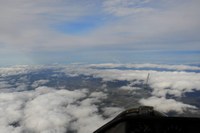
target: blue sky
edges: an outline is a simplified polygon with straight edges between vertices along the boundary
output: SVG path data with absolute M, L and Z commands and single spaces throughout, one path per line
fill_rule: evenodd
M 0 0 L 0 62 L 0 66 L 26 64 L 45 64 L 58 63 L 63 64 L 80 62 L 85 63 L 105 63 L 109 62 L 116 63 L 150 63 L 181 64 L 200 63 L 200 0 L 64 0 L 42 0 L 18 0 L 14 1 L 10 0 L 5 1 Z

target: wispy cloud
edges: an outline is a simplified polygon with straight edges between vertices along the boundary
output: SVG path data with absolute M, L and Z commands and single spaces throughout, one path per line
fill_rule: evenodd
M 198 0 L 185 1 L 178 1 L 172 0 L 168 1 L 164 0 L 160 1 L 156 0 L 110 0 L 96 1 L 88 0 L 84 1 L 80 0 L 75 2 L 71 0 L 64 1 L 60 0 L 56 1 L 27 1 L 23 0 L 13 1 L 9 0 L 5 1 L 0 0 L 0 6 L 1 10 L 0 17 L 0 46 L 1 56 L 8 57 L 3 62 L 7 63 L 7 60 L 17 63 L 17 59 L 13 60 L 12 56 L 23 59 L 23 62 L 27 62 L 33 58 L 30 54 L 37 52 L 43 52 L 44 54 L 48 51 L 52 51 L 57 52 L 75 49 L 106 48 L 113 48 L 121 49 L 121 47 L 128 49 L 141 50 L 199 50 L 199 33 L 200 21 L 199 6 L 200 4 Z M 83 34 L 77 34 L 83 31 L 80 29 L 84 29 Z M 77 26 L 77 21 L 80 25 Z M 37 56 L 36 60 L 39 60 Z
M 62 22 L 68 22 L 79 21 L 80 18 L 85 16 L 90 15 L 93 9 L 89 6 L 96 4 L 93 2 L 89 1 L 85 3 L 80 1 L 77 4 L 69 0 L 67 1 L 54 1 L 50 2 L 44 1 L 26 1 L 20 0 L 16 2 L 6 1 L 1 1 L 1 31 L 1 42 L 9 45 L 10 46 L 15 46 L 32 47 L 30 48 L 39 47 L 47 47 L 51 48 L 52 45 L 56 46 L 69 47 L 76 44 L 76 45 L 81 46 L 76 43 L 82 43 L 86 45 L 92 45 L 90 44 L 96 45 L 97 43 L 104 44 L 109 44 L 109 42 L 113 44 L 117 43 L 117 41 L 122 40 L 118 43 L 133 43 L 140 38 L 142 39 L 146 36 L 150 39 L 152 39 L 148 37 L 154 36 L 160 40 L 160 35 L 165 36 L 164 32 L 165 33 L 177 33 L 178 31 L 182 32 L 182 30 L 193 31 L 199 31 L 195 27 L 199 27 L 199 23 L 198 2 L 196 1 L 187 2 L 182 4 L 180 3 L 173 7 L 168 7 L 164 10 L 158 11 L 135 18 L 134 15 L 123 18 L 117 21 L 110 21 L 111 25 L 109 24 L 104 26 L 98 30 L 93 31 L 93 35 L 85 36 L 81 37 L 73 36 L 67 36 L 58 32 L 52 30 L 50 25 Z M 142 11 L 147 9 L 141 5 L 146 4 L 149 6 L 156 3 L 156 1 L 127 1 L 116 0 L 114 1 L 105 1 L 102 8 L 114 8 L 117 12 L 121 12 L 121 10 L 118 6 L 130 9 L 131 10 L 137 10 L 137 8 L 142 10 Z M 104 42 L 99 41 L 102 39 L 107 37 L 102 33 L 106 33 L 109 34 L 110 39 L 104 40 Z M 125 36 L 119 37 L 121 36 L 120 33 L 128 33 L 125 39 L 121 39 Z M 131 13 L 133 11 L 126 10 L 127 14 Z M 90 7 L 92 9 L 86 9 Z M 116 38 L 120 37 L 120 40 Z M 148 4 L 150 2 L 153 4 Z M 127 37 L 130 36 L 131 38 Z
M 105 12 L 107 12 L 114 15 L 119 16 L 123 16 L 144 13 L 148 13 L 153 11 L 155 9 L 148 4 L 152 1 L 150 0 L 105 0 L 103 4 L 103 5 Z

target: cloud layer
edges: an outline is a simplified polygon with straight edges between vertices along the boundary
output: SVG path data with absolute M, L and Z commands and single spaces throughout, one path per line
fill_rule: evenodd
M 199 32 L 199 4 L 200 4 L 198 0 L 190 0 L 176 1 L 172 0 L 168 1 L 164 0 L 163 1 L 151 0 L 112 0 L 94 1 L 90 0 L 84 1 L 76 1 L 68 0 L 64 1 L 60 0 L 50 2 L 46 0 L 42 1 L 42 2 L 38 0 L 32 1 L 19 0 L 15 2 L 9 0 L 5 1 L 1 0 L 0 5 L 1 10 L 0 17 L 1 20 L 0 25 L 1 32 L 0 33 L 0 45 L 2 53 L 18 52 L 15 48 L 21 48 L 18 50 L 26 53 L 38 51 L 54 51 L 75 48 L 80 48 L 95 46 L 105 47 L 109 45 L 111 47 L 124 45 L 122 46 L 126 48 L 142 49 L 155 49 L 157 50 L 166 48 L 171 50 L 174 49 L 191 49 L 196 50 L 200 48 L 198 44 L 199 40 L 198 34 Z M 75 28 L 72 32 L 68 29 L 65 30 L 67 31 L 59 30 L 73 24 L 79 24 L 83 26 L 77 28 L 85 28 L 86 30 L 85 34 L 76 35 L 71 34 L 79 30 Z M 97 26 L 91 27 L 84 27 L 84 23 L 89 23 Z M 55 28 L 61 24 L 61 28 Z M 97 17 L 99 21 L 95 21 Z
M 190 113 L 199 113 L 199 102 L 190 102 L 196 100 L 195 97 L 189 101 L 181 99 L 187 98 L 185 93 L 200 91 L 200 74 L 198 66 L 176 65 L 144 64 L 91 64 L 87 65 L 73 64 L 64 66 L 59 65 L 49 66 L 18 66 L 6 68 L 0 68 L 0 127 L 2 132 L 9 133 L 20 133 L 24 132 L 31 133 L 36 133 L 40 132 L 44 133 L 53 132 L 59 133 L 72 132 L 85 133 L 92 132 L 107 122 L 127 107 L 129 108 L 143 105 L 152 106 L 157 110 L 165 113 L 176 112 L 178 115 Z M 145 83 L 148 73 L 150 76 L 147 86 Z M 76 85 L 65 84 L 67 81 Z M 84 84 L 89 85 L 84 89 Z M 127 104 L 131 106 L 124 106 Z
M 85 133 L 92 132 L 109 120 L 109 119 L 106 120 L 103 116 L 99 114 L 98 105 L 101 100 L 102 99 L 106 98 L 106 94 L 100 92 L 96 92 L 90 93 L 85 89 L 72 91 L 64 90 L 57 90 L 47 87 L 40 87 L 33 91 L 29 91 L 8 93 L 1 93 L 0 96 L 0 113 L 0 124 L 1 132 L 8 133 L 20 133 L 24 132 L 31 133 L 37 133 L 42 132 L 46 133 L 50 132 L 61 133 L 65 133 L 71 131 L 75 131 L 79 133 Z M 109 113 L 107 108 L 105 108 L 105 114 L 109 117 L 113 116 L 113 112 L 118 112 L 121 111 L 117 108 L 109 108 Z
M 182 103 L 181 101 L 177 101 L 166 97 L 169 95 L 180 98 L 184 97 L 185 93 L 199 91 L 200 89 L 200 73 L 180 71 L 181 70 L 198 70 L 200 67 L 185 66 L 179 65 L 181 66 L 174 66 L 150 64 L 136 64 L 128 65 L 128 68 L 141 68 L 146 69 L 146 67 L 153 69 L 155 66 L 154 70 L 129 70 L 125 69 L 119 70 L 118 68 L 126 66 L 127 65 L 114 64 L 116 65 L 110 64 L 99 64 L 101 65 L 95 64 L 97 65 L 91 65 L 84 67 L 86 68 L 81 67 L 75 68 L 74 67 L 70 69 L 68 68 L 65 70 L 66 74 L 76 71 L 76 74 L 81 75 L 88 75 L 92 76 L 96 78 L 102 78 L 105 83 L 111 81 L 128 81 L 131 83 L 127 86 L 123 86 L 118 90 L 122 90 L 130 92 L 140 90 L 142 89 L 140 87 L 145 88 L 145 83 L 148 74 L 150 74 L 150 78 L 148 82 L 148 86 L 150 87 L 152 97 L 145 99 L 141 99 L 139 102 L 145 105 L 154 106 L 157 108 L 155 109 L 165 112 L 172 110 L 182 113 L 187 108 L 196 109 L 196 107 Z M 135 84 L 137 85 L 142 79 L 143 85 L 138 88 L 138 87 L 133 85 Z M 156 71 L 156 68 L 165 68 L 164 71 Z M 165 69 L 174 69 L 174 71 L 165 71 Z M 170 106 L 170 103 L 174 103 L 173 106 Z M 102 67 L 104 69 L 98 69 Z

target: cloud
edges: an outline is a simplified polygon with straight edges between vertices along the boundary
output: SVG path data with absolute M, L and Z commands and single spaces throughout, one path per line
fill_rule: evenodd
M 68 131 L 76 131 L 79 133 L 85 133 L 92 132 L 109 120 L 104 119 L 102 115 L 99 114 L 98 106 L 97 102 L 98 103 L 102 101 L 100 100 L 105 98 L 105 94 L 101 92 L 96 92 L 90 93 L 87 89 L 83 89 L 71 91 L 67 90 L 56 90 L 52 88 L 47 87 L 39 87 L 35 90 L 31 91 L 16 92 L 10 93 L 0 93 L 0 118 L 1 116 L 0 125 L 1 131 L 5 132 L 14 133 L 20 133 L 25 132 L 29 133 L 46 132 L 64 133 Z M 108 114 L 109 118 L 112 116 Z M 114 111 L 117 112 L 117 110 Z
M 150 85 L 153 89 L 153 90 L 152 94 L 155 95 L 160 96 L 164 96 L 167 94 L 173 95 L 178 97 L 183 95 L 186 92 L 192 92 L 200 89 L 199 86 L 199 73 L 195 73 L 179 72 L 161 72 L 159 73 L 151 73 L 153 74 L 151 79 L 150 80 Z
M 179 102 L 173 99 L 167 99 L 163 97 L 159 98 L 160 97 L 156 97 L 152 96 L 154 97 L 150 97 L 146 99 L 141 99 L 139 102 L 144 105 L 149 106 L 153 106 L 156 110 L 166 113 L 172 111 L 174 111 L 178 113 L 183 113 L 183 111 L 190 109 L 197 109 L 196 107 L 191 105 L 185 104 L 181 102 Z
M 10 75 L 14 75 L 26 73 L 27 71 L 25 73 L 25 67 L 21 66 L 19 67 L 8 67 L 0 68 L 0 73 L 1 77 L 5 77 Z
M 3 77 L 18 75 L 21 75 L 26 74 L 30 72 L 41 70 L 43 70 L 41 69 L 45 67 L 41 66 L 35 66 L 21 65 L 15 65 L 17 66 L 7 67 L 1 67 L 0 70 L 0 76 Z
M 28 86 L 27 84 L 23 83 L 18 83 L 18 85 L 15 89 L 14 87 L 15 91 L 23 91 L 27 90 Z
M 192 92 L 196 90 L 200 90 L 200 73 L 191 72 L 177 71 L 175 70 L 199 70 L 199 67 L 195 67 L 184 65 L 177 65 L 171 66 L 167 65 L 145 64 L 135 64 L 125 65 L 115 64 L 117 65 L 111 64 L 105 64 L 96 65 L 98 64 L 94 65 L 89 65 L 84 67 L 72 68 L 67 68 L 65 72 L 68 74 L 72 72 L 76 72 L 76 74 L 81 75 L 81 74 L 95 77 L 100 78 L 102 78 L 104 82 L 108 81 L 119 80 L 125 80 L 129 81 L 140 80 L 146 81 L 147 75 L 150 74 L 149 85 L 152 89 L 152 95 L 159 96 L 165 96 L 168 94 L 173 95 L 177 97 L 181 97 L 184 93 L 188 92 Z M 116 69 L 119 67 L 125 67 L 123 66 L 130 68 L 144 68 L 149 67 L 155 70 L 125 70 L 127 69 L 122 70 Z M 175 71 L 157 71 L 156 72 L 156 68 L 168 69 L 172 69 Z M 103 67 L 105 69 L 97 69 Z M 127 88 L 128 86 L 124 87 Z
M 147 0 L 110 0 L 98 1 L 86 0 L 88 2 L 67 0 L 66 1 L 60 0 L 56 1 L 54 0 L 50 2 L 46 0 L 42 1 L 37 0 L 33 1 L 19 0 L 16 3 L 10 0 L 4 1 L 0 0 L 0 6 L 1 10 L 0 17 L 1 20 L 0 25 L 1 32 L 0 33 L 0 40 L 1 54 L 10 59 L 9 54 L 21 55 L 27 61 L 32 59 L 31 53 L 34 53 L 39 51 L 44 53 L 48 51 L 60 51 L 79 48 L 103 47 L 102 48 L 108 47 L 115 48 L 117 47 L 115 46 L 136 49 L 153 49 L 155 50 L 165 49 L 175 50 L 173 49 L 186 50 L 191 49 L 195 50 L 199 49 L 199 36 L 198 38 L 199 30 L 199 0 L 183 1 L 173 1 L 169 2 L 165 1 Z M 56 26 L 65 23 L 62 29 L 66 26 L 72 23 L 82 23 L 82 21 L 91 21 L 100 26 L 93 27 L 91 31 L 86 33 L 83 35 L 76 35 L 70 34 L 70 31 L 63 32 L 55 28 Z M 101 19 L 98 22 L 94 21 L 96 16 Z
M 79 66 L 71 68 L 67 68 L 62 71 L 68 74 L 71 72 L 70 71 L 79 75 L 93 76 L 95 78 L 101 78 L 104 84 L 110 81 L 128 81 L 131 83 L 118 89 L 121 90 L 131 90 L 127 92 L 129 93 L 131 91 L 140 90 L 144 87 L 146 79 L 148 74 L 150 74 L 150 77 L 148 83 L 149 86 L 147 91 L 148 91 L 150 97 L 145 99 L 139 99 L 139 103 L 146 105 L 153 106 L 160 111 L 164 112 L 175 111 L 179 113 L 183 113 L 184 111 L 192 109 L 196 109 L 196 107 L 192 105 L 187 104 L 171 99 L 165 98 L 169 95 L 179 98 L 182 98 L 186 92 L 194 92 L 200 89 L 200 73 L 180 71 L 181 70 L 198 70 L 200 67 L 193 67 L 184 65 L 180 65 L 171 66 L 167 65 L 145 64 L 133 64 L 127 65 L 129 69 L 130 68 L 141 68 L 150 67 L 155 69 L 155 70 L 137 70 L 121 69 L 117 69 L 124 66 L 126 67 L 126 65 L 111 64 L 99 64 L 101 65 L 95 64 L 97 65 L 87 65 L 84 67 L 79 67 Z M 156 72 L 156 68 L 174 69 L 174 71 L 157 71 Z M 137 87 L 139 82 L 140 88 Z M 136 93 L 132 93 L 133 95 Z
M 11 85 L 6 81 L 0 81 L 0 89 L 9 88 L 13 86 Z
M 123 86 L 119 88 L 119 90 L 130 91 L 140 90 L 142 88 L 137 87 L 127 86 Z
M 22 76 L 23 74 L 27 74 L 31 72 L 37 72 L 47 69 L 55 70 L 55 71 L 60 68 L 59 66 L 55 66 L 51 65 L 53 66 L 37 65 L 13 65 L 15 66 L 5 67 L 0 67 L 0 76 L 3 78 L 10 76 L 20 75 Z M 20 77 L 20 79 L 17 79 L 22 81 L 27 80 L 27 76 L 23 77 Z
M 120 113 L 118 112 L 122 112 L 124 110 L 122 108 L 116 107 L 105 107 L 104 109 L 103 107 L 104 114 L 105 116 L 110 117 L 110 116 L 114 117 Z
M 91 97 L 99 99 L 104 99 L 108 96 L 104 93 L 102 92 L 94 92 L 90 94 L 90 98 Z
M 25 119 L 23 122 L 27 131 L 26 132 L 53 132 L 66 132 L 67 130 L 67 126 L 69 125 L 71 118 L 67 111 L 67 106 L 68 106 L 80 98 L 81 98 L 85 95 L 77 92 L 73 92 L 59 91 L 57 92 L 49 93 L 37 96 L 37 97 L 28 103 L 25 110 L 24 109 L 25 115 Z
M 38 48 L 42 49 L 47 48 L 51 49 L 52 45 L 60 45 L 61 42 L 65 44 L 67 44 L 58 40 L 69 41 L 74 39 L 69 38 L 70 36 L 66 37 L 69 39 L 64 39 L 66 36 L 56 31 L 52 26 L 55 24 L 59 24 L 65 22 L 72 22 L 79 19 L 83 16 L 86 16 L 92 13 L 87 9 L 91 9 L 88 3 L 79 1 L 75 2 L 71 0 L 64 1 L 60 0 L 56 1 L 54 0 L 50 2 L 46 0 L 42 1 L 37 0 L 35 1 L 31 1 L 19 0 L 15 2 L 10 0 L 6 1 L 0 0 L 1 9 L 0 18 L 1 19 L 0 26 L 1 31 L 0 34 L 1 45 L 4 47 L 4 51 L 11 51 L 15 48 L 21 48 L 17 51 L 31 51 Z M 48 38 L 55 38 L 53 39 L 46 39 Z M 69 42 L 67 46 L 70 46 Z
M 46 68 L 52 69 L 54 71 L 64 72 L 68 76 L 77 76 L 81 75 L 92 76 L 98 78 L 102 78 L 104 82 L 108 81 L 119 80 L 125 80 L 130 81 L 137 80 L 141 80 L 145 81 L 147 77 L 148 73 L 150 73 L 149 85 L 152 89 L 152 95 L 159 96 L 165 96 L 168 94 L 178 97 L 182 96 L 185 92 L 192 92 L 196 90 L 200 90 L 199 85 L 200 87 L 200 73 L 190 72 L 191 71 L 199 71 L 200 68 L 195 66 L 181 65 L 170 65 L 148 64 L 123 64 L 125 65 L 119 64 L 93 64 L 89 65 L 79 65 L 57 66 L 59 67 L 51 66 L 46 67 L 44 66 L 19 66 L 7 68 L 0 68 L 0 74 L 2 78 L 7 76 L 25 74 L 35 71 L 35 72 L 44 70 Z M 36 81 L 31 85 L 38 85 L 34 87 L 36 87 L 48 82 L 47 80 L 42 80 L 40 81 Z M 24 81 L 22 83 L 21 81 L 16 85 L 23 90 L 25 90 L 21 88 L 26 88 Z M 119 70 L 120 67 L 131 68 L 129 71 L 129 69 Z M 2 81 L 2 87 L 9 84 L 5 84 L 5 81 Z M 134 70 L 134 68 L 138 69 L 142 70 Z M 164 71 L 160 71 L 161 68 Z M 105 69 L 98 69 L 103 68 Z M 144 69 L 149 68 L 146 70 Z M 158 69 L 158 71 L 155 70 Z M 126 88 L 129 86 L 125 87 Z
M 49 80 L 36 80 L 38 81 L 34 81 L 32 85 L 31 86 L 31 87 L 36 88 L 45 84 L 49 82 Z
M 143 69 L 147 68 L 149 69 L 153 69 L 153 70 L 157 68 L 158 69 L 174 70 L 182 71 L 187 70 L 200 70 L 200 67 L 195 66 L 183 65 L 174 65 L 154 64 L 147 63 L 141 64 L 119 64 L 109 63 L 106 63 L 102 64 L 90 64 L 89 67 L 94 68 L 92 67 L 97 68 L 118 68 L 122 67 L 127 68 L 139 68 Z
M 177 65 L 173 66 L 153 64 L 137 64 L 119 65 L 111 64 L 89 65 L 71 64 L 73 65 L 59 66 L 18 66 L 7 68 L 1 68 L 0 71 L 1 78 L 0 79 L 2 86 L 0 96 L 0 113 L 2 111 L 0 123 L 1 128 L 6 132 L 35 132 L 50 131 L 58 132 L 75 131 L 83 133 L 86 132 L 92 132 L 112 118 L 124 108 L 114 106 L 116 101 L 112 101 L 114 99 L 109 99 L 112 94 L 119 94 L 123 96 L 121 100 L 128 98 L 126 94 L 134 99 L 134 106 L 142 104 L 145 105 L 154 106 L 158 110 L 162 112 L 167 112 L 174 111 L 178 113 L 185 113 L 185 111 L 197 110 L 196 106 L 187 104 L 176 99 L 184 98 L 185 92 L 194 92 L 200 89 L 200 73 L 190 72 L 190 70 L 197 70 L 197 67 Z M 26 75 L 35 76 L 34 73 L 39 73 L 44 70 L 48 70 L 54 73 L 49 73 L 48 77 L 56 76 L 55 74 L 65 73 L 68 78 L 78 76 L 84 77 L 88 80 L 95 78 L 101 79 L 102 87 L 107 91 L 97 90 L 94 91 L 94 87 L 86 89 L 78 88 L 78 90 L 67 90 L 61 89 L 57 90 L 53 88 L 42 86 L 40 85 L 48 85 L 49 79 L 41 79 L 41 77 L 32 81 Z M 114 90 L 110 90 L 108 83 L 111 81 L 128 81 L 126 85 L 120 86 Z M 169 69 L 174 69 L 173 71 L 147 70 L 133 70 L 130 68 L 145 68 L 145 67 Z M 143 91 L 144 86 L 144 82 L 146 79 L 149 72 L 150 74 L 150 78 L 148 83 L 149 87 Z M 39 86 L 35 90 L 25 91 L 29 88 L 27 85 L 31 86 L 32 85 Z M 111 100 L 114 104 L 109 105 L 102 102 L 108 99 Z M 174 96 L 174 100 L 167 97 L 167 94 Z M 126 67 L 131 69 L 117 69 L 121 67 Z M 13 76 L 18 78 L 14 81 L 10 81 L 13 80 Z M 134 92 L 137 91 L 137 94 L 129 92 Z M 181 70 L 189 70 L 187 71 L 183 71 Z M 109 93 L 113 91 L 115 93 Z
M 128 47 L 133 49 L 148 50 L 175 50 L 173 49 L 180 50 L 187 50 L 195 48 L 199 49 L 198 45 L 199 39 L 197 35 L 199 31 L 199 23 L 200 19 L 193 16 L 199 16 L 199 12 L 196 11 L 200 9 L 196 6 L 199 5 L 199 1 L 195 0 L 189 1 L 172 1 L 168 3 L 167 1 L 160 1 L 160 2 L 153 0 L 147 2 L 151 2 L 144 7 L 141 3 L 144 1 L 139 1 L 137 6 L 133 7 L 131 2 L 118 0 L 114 1 L 111 0 L 107 2 L 113 4 L 108 4 L 109 13 L 117 14 L 123 16 L 117 21 L 106 26 L 98 31 L 99 36 L 101 36 L 101 40 L 110 40 L 106 43 L 113 45 L 121 47 Z M 134 11 L 147 9 L 148 11 L 148 6 L 153 8 L 154 10 L 153 12 L 144 14 L 137 13 L 133 13 Z M 126 16 L 127 14 L 131 14 L 131 16 Z M 191 45 L 185 45 L 189 43 Z M 126 46 L 123 45 L 126 44 Z
M 144 6 L 152 1 L 150 0 L 105 0 L 103 4 L 105 12 L 107 12 L 111 14 L 113 14 L 117 16 L 123 16 L 135 14 L 142 13 L 148 13 L 153 11 L 154 9 L 151 7 L 146 7 Z

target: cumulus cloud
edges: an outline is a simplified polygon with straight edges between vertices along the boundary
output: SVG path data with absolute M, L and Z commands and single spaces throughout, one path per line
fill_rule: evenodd
M 21 65 L 16 65 L 18 66 L 6 67 L 1 67 L 0 70 L 0 76 L 2 77 L 11 76 L 23 74 L 27 74 L 27 73 L 35 71 L 42 70 L 43 67 L 41 66 L 35 66 Z
M 98 107 L 97 103 L 98 103 L 105 98 L 105 94 L 99 92 L 95 92 L 91 93 L 86 89 L 76 90 L 72 91 L 64 90 L 56 90 L 52 88 L 47 87 L 43 86 L 45 87 L 40 87 L 32 91 L 28 91 L 8 93 L 0 93 L 0 127 L 2 132 L 9 133 L 20 133 L 25 132 L 30 133 L 47 132 L 64 133 L 68 131 L 75 131 L 81 133 L 87 133 L 93 131 L 109 120 L 102 117 L 99 113 Z M 117 110 L 114 111 L 117 112 Z M 111 115 L 108 116 L 111 117 Z
M 137 87 L 127 86 L 123 86 L 119 88 L 119 90 L 130 91 L 140 90 L 142 88 Z
M 174 69 L 174 71 L 167 71 L 145 70 L 137 70 L 117 69 L 122 66 L 120 65 L 107 64 L 105 65 L 100 64 L 101 65 L 91 65 L 83 67 L 72 68 L 68 69 L 64 72 L 69 73 L 72 71 L 77 73 L 75 74 L 81 75 L 92 76 L 95 78 L 102 78 L 104 84 L 105 83 L 111 81 L 128 81 L 131 83 L 126 86 L 122 86 L 119 90 L 128 90 L 127 92 L 138 90 L 140 90 L 144 87 L 147 76 L 150 72 L 150 76 L 148 84 L 149 94 L 153 96 L 145 99 L 139 100 L 140 103 L 144 105 L 154 106 L 160 111 L 164 112 L 175 111 L 179 113 L 183 113 L 186 109 L 196 109 L 196 106 L 190 105 L 177 101 L 173 99 L 166 99 L 167 95 L 171 95 L 175 97 L 181 98 L 187 92 L 194 92 L 200 89 L 200 73 L 181 71 L 179 70 L 198 70 L 199 67 L 181 66 L 183 65 L 178 66 L 160 65 L 153 64 L 135 65 L 134 64 L 129 66 L 141 68 L 150 67 L 156 66 L 154 67 L 158 68 L 160 67 L 168 69 Z M 136 84 L 136 86 L 133 85 L 140 82 L 141 88 L 138 88 Z M 103 68 L 104 69 L 98 69 Z
M 200 73 L 191 72 L 177 71 L 178 70 L 198 70 L 199 68 L 200 67 L 195 67 L 183 65 L 177 65 L 173 66 L 165 65 L 147 64 L 141 65 L 143 64 L 136 64 L 128 65 L 130 69 L 131 68 L 144 68 L 146 67 L 157 68 L 174 69 L 174 71 L 167 71 L 145 70 L 120 70 L 116 68 L 121 66 L 120 64 L 115 66 L 116 65 L 108 64 L 100 64 L 99 66 L 97 65 L 89 65 L 89 67 L 71 68 L 66 69 L 65 73 L 70 73 L 70 71 L 74 72 L 76 69 L 76 74 L 82 75 L 88 75 L 99 78 L 102 78 L 104 82 L 108 81 L 119 80 L 125 80 L 130 81 L 137 80 L 137 81 L 141 80 L 146 81 L 146 80 L 148 73 L 150 74 L 149 85 L 152 89 L 152 95 L 159 96 L 165 96 L 168 94 L 173 95 L 179 97 L 183 95 L 184 93 L 188 92 L 192 92 L 196 90 L 200 90 Z M 103 69 L 98 69 L 98 67 L 103 67 L 105 68 Z M 110 69 L 107 69 L 107 65 L 108 67 Z
M 54 67 L 52 66 L 40 66 L 36 67 L 20 66 L 8 68 L 0 68 L 0 83 L 1 87 L 0 100 L 0 127 L 4 132 L 19 133 L 25 132 L 29 133 L 44 132 L 56 132 L 63 133 L 67 131 L 86 133 L 91 132 L 101 126 L 120 112 L 124 108 L 116 107 L 115 102 L 109 106 L 101 101 L 105 101 L 111 97 L 109 97 L 112 91 L 107 83 L 111 81 L 128 81 L 128 84 L 121 86 L 115 90 L 115 93 L 120 93 L 123 89 L 123 94 L 128 93 L 134 97 L 135 94 L 130 92 L 139 91 L 140 94 L 136 97 L 138 98 L 133 101 L 143 105 L 154 106 L 156 110 L 167 113 L 167 112 L 174 111 L 178 113 L 184 113 L 185 111 L 196 110 L 196 106 L 187 104 L 178 100 L 167 98 L 167 94 L 173 95 L 179 99 L 187 92 L 192 92 L 200 89 L 200 73 L 181 71 L 179 70 L 191 70 L 196 69 L 199 67 L 181 66 L 174 66 L 174 71 L 139 70 L 125 69 L 118 69 L 121 65 L 117 67 L 111 64 L 107 67 L 103 65 L 97 66 L 99 65 L 71 65 Z M 39 76 L 38 80 L 29 81 L 26 75 L 39 72 L 46 69 L 51 70 L 54 72 L 53 74 L 66 73 L 67 77 L 68 78 L 81 75 L 81 76 L 85 75 L 87 79 L 98 78 L 102 79 L 102 88 L 106 89 L 106 91 L 95 90 L 94 88 L 86 89 L 78 88 L 78 90 L 67 90 L 61 89 L 57 90 L 53 88 L 42 86 L 49 83 L 50 79 L 42 79 Z M 151 64 L 131 64 L 129 68 L 136 67 L 162 67 L 167 69 L 171 69 L 170 66 Z M 141 97 L 143 93 L 143 83 L 146 79 L 149 72 L 150 73 L 149 86 L 145 92 L 150 94 Z M 36 88 L 35 90 L 26 91 L 27 87 L 26 81 Z M 10 86 L 10 77 L 17 76 L 17 80 L 12 82 Z M 13 87 L 14 83 L 18 89 Z M 52 77 L 51 72 L 48 77 Z M 102 67 L 104 69 L 98 69 Z
M 188 109 L 197 109 L 196 107 L 191 105 L 185 104 L 181 102 L 179 102 L 173 99 L 167 99 L 163 97 L 156 97 L 152 96 L 154 97 L 150 97 L 146 99 L 141 99 L 139 102 L 143 105 L 149 106 L 153 106 L 156 110 L 166 113 L 172 111 L 174 111 L 178 113 L 184 113 L 182 112 Z
M 0 76 L 3 77 L 13 75 L 23 74 L 27 72 L 25 68 L 27 66 L 22 66 L 18 67 L 19 66 L 15 67 L 8 67 L 0 68 Z
M 170 94 L 176 96 L 180 96 L 186 92 L 192 92 L 200 89 L 199 87 L 200 83 L 199 85 L 200 77 L 199 79 L 200 74 L 198 73 L 177 72 L 176 72 L 155 72 L 157 73 L 152 73 L 151 78 L 149 81 L 150 86 L 154 89 L 153 90 L 152 94 L 154 95 L 161 96 L 165 96 L 166 94 Z
M 79 92 L 59 91 L 55 92 L 51 93 L 53 92 L 46 93 L 42 95 L 37 96 L 37 97 L 28 103 L 24 111 L 25 115 L 25 119 L 23 122 L 26 128 L 27 132 L 66 132 L 71 119 L 72 119 L 70 115 L 68 114 L 67 110 L 67 106 L 68 106 L 80 98 L 81 98 L 85 95 Z
M 37 80 L 36 82 L 35 80 L 31 86 L 34 88 L 41 86 L 49 82 L 49 80 Z
M 27 90 L 28 85 L 24 83 L 18 83 L 18 85 L 15 89 L 14 87 L 15 91 L 22 91 Z
M 14 65 L 16 66 L 4 67 L 0 67 L 0 77 L 3 78 L 10 76 L 22 75 L 19 77 L 21 78 L 16 80 L 20 80 L 23 81 L 27 80 L 27 76 L 22 76 L 23 74 L 27 74 L 33 72 L 39 73 L 37 72 L 49 69 L 56 71 L 58 69 L 63 68 L 61 67 L 52 65 L 48 66 L 42 65 Z
M 6 81 L 0 81 L 0 89 L 9 88 L 13 86 L 11 85 Z
M 104 115 L 108 117 L 113 116 L 114 117 L 120 113 L 118 112 L 122 112 L 124 110 L 122 108 L 116 107 L 105 107 L 104 109 L 103 107 Z
M 107 95 L 105 93 L 101 92 L 94 92 L 90 94 L 90 98 L 91 97 L 99 99 L 103 99 L 107 97 Z

